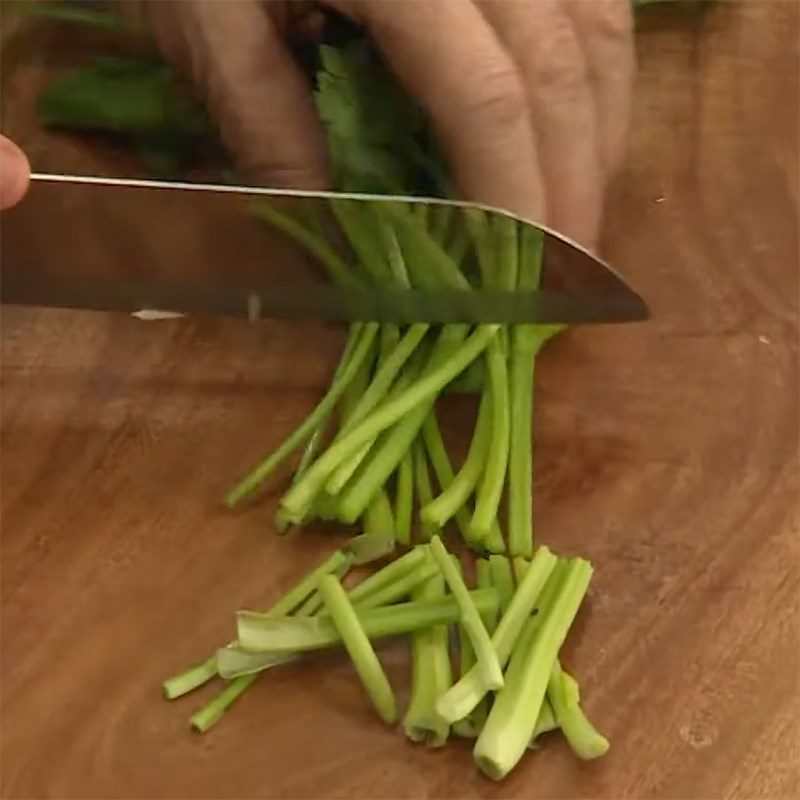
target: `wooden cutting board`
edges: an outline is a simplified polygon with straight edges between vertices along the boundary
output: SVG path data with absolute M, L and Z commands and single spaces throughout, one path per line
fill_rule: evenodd
M 564 659 L 580 680 L 589 713 L 613 743 L 608 757 L 590 765 L 578 763 L 556 735 L 500 785 L 479 776 L 465 741 L 436 752 L 412 745 L 376 720 L 346 659 L 337 654 L 270 672 L 204 737 L 189 732 L 186 720 L 208 692 L 168 703 L 160 695 L 160 680 L 230 638 L 235 608 L 262 606 L 335 546 L 336 534 L 320 533 L 278 538 L 270 525 L 279 484 L 263 503 L 235 515 L 220 508 L 223 490 L 302 419 L 327 381 L 342 338 L 324 326 L 177 322 L 145 323 L 117 315 L 2 310 L 2 796 L 6 798 L 789 798 L 800 794 L 798 684 L 798 4 L 774 1 L 656 9 L 642 15 L 632 149 L 607 211 L 606 253 L 648 299 L 655 315 L 647 325 L 572 330 L 548 350 L 537 373 L 535 514 L 540 538 L 561 552 L 586 554 L 598 567 L 590 598 Z M 410 682 L 406 646 L 401 641 L 382 650 L 402 702 Z M 469 402 L 451 401 L 452 433 L 465 437 L 471 423 Z

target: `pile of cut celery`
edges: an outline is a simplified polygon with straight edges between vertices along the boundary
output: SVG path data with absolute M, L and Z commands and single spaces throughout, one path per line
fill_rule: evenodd
M 581 708 L 578 682 L 560 664 L 559 653 L 586 592 L 593 570 L 584 558 L 560 558 L 544 546 L 537 547 L 532 558 L 493 555 L 475 560 L 475 588 L 470 589 L 459 559 L 447 550 L 436 533 L 427 544 L 419 544 L 365 578 L 344 588 L 343 579 L 356 561 L 351 551 L 338 549 L 264 612 L 239 611 L 236 616 L 236 638 L 204 661 L 164 681 L 164 692 L 169 699 L 178 698 L 218 676 L 226 681 L 225 688 L 191 717 L 192 726 L 203 733 L 218 722 L 229 706 L 267 669 L 301 658 L 304 653 L 343 645 L 367 694 L 381 720 L 389 726 L 400 722 L 407 739 L 437 748 L 445 745 L 450 735 L 475 739 L 473 754 L 477 766 L 492 779 L 503 779 L 547 731 L 560 730 L 578 758 L 593 759 L 606 753 L 609 743 L 592 725 Z M 374 648 L 374 639 L 410 634 L 412 683 L 410 701 L 401 717 L 395 695 Z M 450 639 L 458 641 L 457 666 L 454 670 Z

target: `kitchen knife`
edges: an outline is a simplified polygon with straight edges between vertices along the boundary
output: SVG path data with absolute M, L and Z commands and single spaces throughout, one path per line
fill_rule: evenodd
M 27 198 L 0 218 L 0 302 L 14 304 L 134 312 L 150 309 L 190 314 L 258 318 L 313 318 L 325 320 L 369 320 L 398 323 L 596 323 L 641 320 L 649 316 L 645 303 L 611 268 L 559 234 L 497 210 L 466 203 L 434 200 L 79 176 L 34 174 Z M 494 231 L 502 224 L 520 241 L 542 237 L 544 258 L 539 291 L 505 291 L 483 285 L 477 255 L 480 230 Z M 430 284 L 430 276 L 449 252 L 448 270 L 458 262 L 463 276 L 444 288 Z M 532 238 L 520 235 L 525 226 L 539 231 Z M 420 251 L 416 236 L 421 232 L 425 245 Z M 410 275 L 411 289 L 398 268 Z

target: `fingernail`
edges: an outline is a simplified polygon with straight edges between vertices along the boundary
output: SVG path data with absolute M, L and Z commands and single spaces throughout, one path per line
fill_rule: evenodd
M 7 138 L 0 136 L 0 209 L 6 209 L 16 204 L 24 195 L 27 190 L 30 178 L 30 166 L 27 158 L 21 149 Z

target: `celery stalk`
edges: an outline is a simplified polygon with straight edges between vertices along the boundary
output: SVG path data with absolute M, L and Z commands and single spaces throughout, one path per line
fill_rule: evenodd
M 432 500 L 433 492 L 424 445 L 418 436 L 413 442 L 411 451 L 414 467 L 414 474 L 419 506 L 422 507 Z M 420 524 L 420 532 L 424 540 L 428 541 L 442 529 L 421 519 Z M 426 409 L 425 418 L 430 417 L 430 409 Z
M 342 551 L 336 551 L 299 581 L 263 613 L 268 614 L 284 615 L 292 613 L 315 591 L 317 582 L 322 575 L 338 571 L 346 571 L 352 560 Z M 163 684 L 165 696 L 169 699 L 177 698 L 202 685 L 217 674 L 216 657 L 212 656 L 204 661 L 168 678 Z
M 516 765 L 530 741 L 546 691 L 553 664 L 575 616 L 591 579 L 592 566 L 584 559 L 574 559 L 568 563 L 564 576 L 550 606 L 542 611 L 542 620 L 531 619 L 529 623 L 536 630 L 529 647 L 515 651 L 509 666 L 506 685 L 496 695 L 492 709 L 474 748 L 474 757 L 481 770 L 494 779 L 501 779 Z
M 333 621 L 350 656 L 354 666 L 366 690 L 382 719 L 391 726 L 396 720 L 397 712 L 394 694 L 385 673 L 352 605 L 349 601 L 341 584 L 335 576 L 327 575 L 320 579 L 318 588 Z
M 413 462 L 410 452 L 405 452 L 398 466 L 396 476 L 395 519 L 397 543 L 403 545 L 409 545 L 411 541 L 411 532 L 413 512 L 413 497 L 414 485 Z
M 300 522 L 329 475 L 339 463 L 418 406 L 431 399 L 469 363 L 481 353 L 496 335 L 500 325 L 482 325 L 477 327 L 455 351 L 446 363 L 439 363 L 425 371 L 415 383 L 404 392 L 380 405 L 337 442 L 332 445 L 308 470 L 301 480 L 291 487 L 281 501 L 281 506 L 290 521 Z
M 486 690 L 494 690 L 503 686 L 502 671 L 490 638 L 458 570 L 453 563 L 439 536 L 434 536 L 431 541 L 431 552 L 461 610 L 460 622 L 469 638 L 475 653 L 476 661 L 475 669 L 480 676 Z M 451 719 L 460 719 L 463 714 Z
M 557 562 L 557 558 L 546 547 L 540 547 L 526 575 L 503 612 L 502 616 L 491 638 L 491 643 L 501 668 L 507 663 L 517 640 Z M 439 698 L 437 709 L 444 718 L 452 722 L 469 714 L 487 692 L 480 674 L 475 667 L 463 676 L 446 694 Z M 495 571 L 492 571 L 493 583 L 497 587 Z
M 492 576 L 492 582 L 499 592 L 501 612 L 505 613 L 515 594 L 514 581 L 512 574 L 511 564 L 507 558 L 501 555 L 492 555 L 488 558 Z
M 403 727 L 407 737 L 413 741 L 436 747 L 444 745 L 448 738 L 449 724 L 440 718 L 435 709 L 436 698 L 451 685 L 452 674 L 448 648 L 448 636 L 447 625 L 440 624 L 412 633 L 412 689 L 408 708 L 403 721 Z M 422 602 L 445 598 L 445 583 L 437 567 L 437 576 L 415 590 L 413 599 Z
M 491 435 L 491 398 L 488 392 L 484 392 L 479 409 L 472 440 L 464 463 L 459 471 L 439 496 L 421 510 L 422 520 L 442 526 L 463 507 L 472 493 L 484 468 L 486 453 Z
M 240 648 L 252 652 L 266 652 L 271 654 L 301 652 L 319 649 L 336 644 L 340 640 L 337 631 L 326 617 L 297 618 L 293 617 L 273 617 L 248 611 L 238 611 L 237 616 L 237 634 Z M 369 638 L 375 638 L 405 633 L 438 624 L 455 622 L 460 616 L 460 606 L 452 597 L 438 602 L 409 602 L 356 612 Z M 469 594 L 470 599 L 480 613 L 487 613 L 497 607 L 497 593 L 493 590 L 476 590 Z
M 427 562 L 429 557 L 426 549 L 422 547 L 417 547 L 410 551 L 361 581 L 352 588 L 349 594 L 351 602 L 357 604 L 363 601 L 368 597 L 400 579 L 407 574 L 415 571 Z
M 580 759 L 589 760 L 603 756 L 609 748 L 609 742 L 593 726 L 580 707 L 579 687 L 574 678 L 563 670 L 557 658 L 552 667 L 547 686 L 547 697 L 552 707 L 557 724 L 562 730 L 573 751 Z
M 496 519 L 504 485 L 507 467 L 510 438 L 507 358 L 499 336 L 489 344 L 486 355 L 490 384 L 492 418 L 491 423 L 491 433 L 481 480 L 477 490 L 475 508 L 469 529 L 470 539 L 481 542 L 487 538 Z

